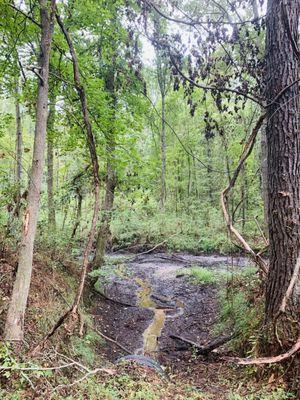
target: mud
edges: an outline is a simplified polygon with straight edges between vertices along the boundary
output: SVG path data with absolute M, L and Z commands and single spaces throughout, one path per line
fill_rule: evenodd
M 138 256 L 127 254 L 119 254 L 120 257 L 127 257 L 126 272 L 121 276 L 112 275 L 105 278 L 99 278 L 101 290 L 110 298 L 134 306 L 130 307 L 107 301 L 103 297 L 95 295 L 93 312 L 96 325 L 101 331 L 116 340 L 125 347 L 133 354 L 142 354 L 149 355 L 166 365 L 170 364 L 175 365 L 178 360 L 184 361 L 187 355 L 177 352 L 177 343 L 169 337 L 172 333 L 186 338 L 203 345 L 211 339 L 211 328 L 216 321 L 218 313 L 217 294 L 217 288 L 214 284 L 194 285 L 184 273 L 189 267 L 197 265 L 218 271 L 235 273 L 249 264 L 249 260 L 245 258 L 234 258 L 215 255 L 211 256 L 197 256 L 181 253 L 174 254 L 158 253 Z M 122 350 L 107 345 L 105 351 L 108 358 L 113 361 L 123 355 Z

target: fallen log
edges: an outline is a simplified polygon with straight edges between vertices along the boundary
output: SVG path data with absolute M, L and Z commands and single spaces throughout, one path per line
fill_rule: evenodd
M 206 345 L 199 345 L 199 344 L 195 342 L 177 335 L 170 335 L 170 339 L 171 338 L 180 342 L 184 343 L 186 345 L 185 349 L 184 347 L 179 348 L 179 350 L 185 350 L 189 348 L 194 348 L 197 354 L 206 356 L 207 355 L 212 351 L 220 347 L 228 342 L 238 335 L 236 334 L 238 333 L 232 333 L 232 334 L 220 336 L 216 338 L 211 341 Z

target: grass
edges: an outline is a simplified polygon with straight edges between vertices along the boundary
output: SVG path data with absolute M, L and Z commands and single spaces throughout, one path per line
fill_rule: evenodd
M 282 388 L 277 388 L 277 389 L 271 392 L 267 393 L 263 391 L 259 393 L 257 393 L 245 396 L 242 396 L 238 394 L 231 394 L 228 399 L 229 400 L 285 400 L 295 398 L 293 395 L 287 392 Z
M 229 275 L 227 272 L 198 266 L 191 266 L 193 267 L 189 268 L 185 271 L 183 273 L 188 276 L 192 284 L 215 284 L 224 282 L 228 277 Z M 180 273 L 182 273 L 182 270 L 180 270 Z
M 217 275 L 215 272 L 203 267 L 199 267 L 195 266 L 190 268 L 186 271 L 184 271 L 184 274 L 188 276 L 191 282 L 195 284 L 211 284 L 216 283 L 217 279 Z

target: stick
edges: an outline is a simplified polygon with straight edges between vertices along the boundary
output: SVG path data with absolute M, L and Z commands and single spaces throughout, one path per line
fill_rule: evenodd
M 62 384 L 57 386 L 53 391 L 55 391 L 60 388 L 64 388 L 71 387 L 81 382 L 89 377 L 89 376 L 94 375 L 100 372 L 103 372 L 109 375 L 114 375 L 115 371 L 115 370 L 107 368 L 96 368 L 98 369 L 91 370 L 84 375 L 80 378 L 76 380 L 69 384 Z
M 236 334 L 238 333 L 234 333 L 229 335 L 219 337 L 213 340 L 206 345 L 205 346 L 201 345 L 198 344 L 192 341 L 176 335 L 170 335 L 170 338 L 181 341 L 185 343 L 190 347 L 194 347 L 196 350 L 197 354 L 202 355 L 206 355 L 210 353 L 213 350 L 223 345 L 231 340 L 238 335 Z
M 152 248 L 146 251 L 139 253 L 136 254 L 136 258 L 137 257 L 141 255 L 148 254 L 152 252 L 157 248 L 167 242 L 167 240 L 179 234 L 176 233 L 172 235 L 166 239 L 156 245 Z
M 76 365 L 76 362 L 70 362 L 72 363 L 64 364 L 59 366 L 49 367 L 26 367 L 10 366 L 6 366 L 0 365 L 0 370 L 10 370 L 29 371 L 46 371 L 57 370 L 70 367 L 71 366 Z
M 126 353 L 128 354 L 132 354 L 132 352 L 130 351 L 121 344 L 115 340 L 107 336 L 97 329 L 95 328 L 93 328 L 93 330 L 106 340 L 112 343 L 121 349 Z

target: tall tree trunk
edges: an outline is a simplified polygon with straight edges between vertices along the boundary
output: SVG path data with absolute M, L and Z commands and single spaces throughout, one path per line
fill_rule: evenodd
M 162 211 L 165 209 L 166 193 L 166 125 L 165 121 L 166 113 L 166 106 L 165 102 L 166 98 L 165 89 L 165 82 L 163 86 L 161 89 L 161 102 L 162 106 L 161 117 L 161 138 L 160 136 L 161 142 L 161 187 L 160 200 L 160 204 Z M 161 83 L 160 86 L 162 86 Z
M 53 191 L 54 183 L 54 177 L 53 179 L 54 171 L 54 164 L 53 159 L 54 161 L 53 138 L 53 134 L 55 119 L 55 96 L 51 96 L 50 101 L 49 111 L 47 125 L 48 132 L 47 139 L 47 184 L 48 206 L 48 225 L 51 230 L 56 230 L 56 221 L 54 201 Z
M 266 136 L 268 152 L 268 207 L 270 254 L 270 264 L 266 288 L 265 316 L 267 322 L 272 322 L 278 315 L 280 311 L 289 316 L 293 315 L 295 323 L 299 323 L 299 299 L 300 279 L 298 266 L 300 254 L 300 225 L 299 221 L 300 199 L 300 142 L 299 119 L 300 112 L 299 89 L 299 51 L 298 47 L 299 39 L 299 27 L 300 5 L 299 0 L 269 0 L 267 14 L 266 55 L 266 96 L 268 104 L 272 104 L 268 108 Z M 292 323 L 288 323 L 283 328 L 284 332 Z M 289 298 L 284 297 L 289 293 Z M 283 309 L 283 303 L 287 303 Z
M 18 187 L 18 196 L 20 199 L 20 190 L 22 171 L 22 128 L 21 121 L 20 102 L 20 98 L 19 100 L 20 93 L 19 80 L 18 77 L 16 81 L 15 92 L 15 104 L 16 126 L 16 162 L 15 181 Z
M 207 171 L 207 175 L 208 181 L 207 179 L 208 185 L 208 196 L 211 203 L 213 206 L 213 188 L 212 169 L 212 161 L 211 146 L 210 139 L 208 138 L 206 138 L 206 157 Z
M 96 267 L 100 267 L 104 262 L 105 251 L 110 234 L 110 227 L 111 215 L 114 201 L 114 197 L 116 184 L 116 174 L 110 160 L 107 160 L 107 166 L 106 189 L 104 202 L 102 210 L 103 210 L 103 214 L 101 220 L 101 224 L 98 232 L 96 244 L 96 249 L 95 258 L 92 264 Z
M 107 153 L 106 176 L 106 184 L 104 204 L 102 210 L 103 210 L 100 227 L 97 236 L 95 258 L 93 264 L 96 267 L 100 267 L 104 262 L 105 251 L 110 234 L 110 224 L 112 211 L 114 202 L 115 190 L 117 182 L 117 177 L 114 163 L 115 149 L 116 144 L 115 139 L 116 113 L 117 101 L 115 83 L 115 68 L 113 66 L 107 76 L 105 82 L 106 89 L 111 97 L 111 108 L 112 112 L 109 129 L 106 136 L 106 149 Z
M 55 0 L 39 0 L 41 24 L 41 53 L 39 61 L 39 72 L 40 78 L 38 86 L 38 90 L 36 110 L 36 119 L 34 144 L 32 165 L 28 193 L 28 204 L 24 216 L 24 220 L 22 234 L 22 238 L 18 261 L 18 269 L 14 286 L 11 300 L 7 316 L 4 335 L 7 340 L 22 340 L 24 335 L 24 319 L 29 290 L 32 271 L 33 253 L 33 249 L 38 217 L 39 203 L 43 171 L 45 151 L 46 134 L 48 91 L 49 63 L 53 26 L 53 20 L 55 4 Z

